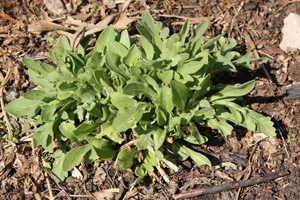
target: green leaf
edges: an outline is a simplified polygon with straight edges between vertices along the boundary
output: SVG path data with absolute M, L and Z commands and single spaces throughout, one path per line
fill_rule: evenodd
M 143 158 L 144 163 L 148 163 L 153 166 L 157 166 L 158 164 L 158 160 L 153 152 L 152 152 L 148 150 L 147 150 L 143 152 L 143 154 L 144 160 Z
M 120 132 L 128 130 L 130 128 L 131 128 L 142 118 L 143 112 L 138 112 L 134 110 L 129 110 L 126 108 L 125 108 L 121 110 L 120 109 L 116 117 L 114 118 L 113 123 L 113 127 L 116 132 Z
M 78 138 L 82 138 L 88 135 L 100 125 L 100 123 L 94 123 L 90 124 L 86 123 L 83 123 L 81 124 L 73 131 L 74 135 Z
M 63 171 L 67 171 L 65 172 L 72 170 L 75 166 L 79 164 L 85 154 L 92 148 L 90 144 L 87 144 L 82 146 L 74 148 L 67 153 L 63 161 L 62 167 Z
M 182 145 L 183 148 L 187 153 L 197 164 L 201 166 L 202 165 L 209 165 L 207 166 L 211 167 L 211 163 L 209 159 L 205 156 L 188 148 L 186 146 Z
M 136 140 L 134 144 L 138 147 L 139 150 L 145 150 L 149 144 L 153 144 L 154 143 L 151 137 L 152 133 L 151 131 L 150 133 L 142 135 L 139 139 Z
M 183 65 L 182 65 L 178 68 L 178 72 L 182 74 L 193 74 L 200 70 L 203 67 L 204 63 L 197 61 L 193 61 L 186 63 Z
M 255 85 L 255 80 L 252 80 L 243 84 L 229 85 L 225 87 L 225 88 L 213 95 L 209 98 L 209 101 L 215 101 L 221 99 L 231 98 L 235 97 L 239 97 L 249 93 L 254 87 Z
M 171 113 L 174 107 L 174 105 L 172 99 L 172 92 L 171 88 L 170 88 L 166 86 L 165 86 L 163 87 L 162 87 L 159 96 L 160 94 L 159 98 L 159 102 L 158 103 L 160 107 L 164 108 L 167 112 L 167 113 Z
M 140 58 L 141 57 L 140 52 L 137 46 L 134 43 L 134 46 L 133 44 L 129 50 L 128 54 L 124 57 L 124 63 L 129 66 L 134 66 L 134 65 Z
M 216 42 L 219 38 L 223 37 L 225 33 L 224 33 L 222 34 L 221 34 L 215 37 L 208 40 L 202 47 L 203 49 L 208 48 Z
M 32 117 L 36 115 L 39 112 L 42 101 L 36 100 L 30 100 L 26 99 L 23 97 L 20 98 L 15 100 L 6 105 L 5 109 L 4 110 L 9 113 L 19 118 L 20 117 L 27 115 L 28 117 Z
M 187 96 L 188 88 L 183 84 L 177 81 L 173 80 L 171 82 L 172 96 L 172 100 L 175 106 L 179 108 L 180 110 L 184 110 L 185 109 L 185 105 L 187 100 Z
M 128 50 L 130 47 L 130 38 L 127 30 L 126 29 L 121 32 L 120 43 L 124 45 Z
M 190 143 L 199 145 L 207 142 L 208 140 L 208 138 L 202 135 L 200 135 L 200 134 L 197 127 L 196 127 L 194 123 L 191 122 L 190 125 L 191 126 L 187 129 L 191 132 L 188 135 L 184 136 L 184 140 Z
M 42 145 L 44 149 L 51 153 L 53 152 L 53 128 L 54 122 L 48 122 L 41 126 L 37 129 L 35 131 L 33 138 L 34 145 L 38 146 L 41 145 Z
M 47 95 L 44 91 L 38 90 L 31 90 L 27 92 L 26 92 L 23 97 L 26 99 L 35 101 L 39 100 L 43 100 Z
M 115 39 L 115 34 L 114 29 L 112 25 L 111 25 L 107 27 L 99 36 L 95 45 L 95 51 L 97 52 L 104 53 L 105 48 L 110 41 L 114 41 Z
M 230 135 L 233 129 L 233 127 L 224 120 L 210 119 L 209 121 L 211 128 L 216 129 L 217 129 L 221 130 L 225 137 L 228 135 Z
M 49 73 L 55 70 L 56 69 L 52 66 L 48 64 L 44 63 L 40 63 L 35 61 L 28 58 L 24 58 L 23 61 L 23 62 L 26 66 L 27 67 L 39 75 L 45 76 Z
M 85 50 L 88 46 L 89 43 L 93 37 L 93 35 L 89 35 L 87 36 L 82 39 L 81 40 L 78 45 L 77 49 L 77 53 L 83 55 L 81 56 L 85 56 Z
M 190 28 L 190 21 L 191 20 L 187 19 L 182 27 L 180 34 L 179 33 L 181 43 L 184 44 L 188 33 Z
M 139 82 L 133 82 L 128 84 L 127 84 L 124 89 L 123 92 L 128 95 L 140 97 L 138 98 L 141 98 L 143 94 L 149 98 L 156 98 L 157 94 L 155 91 L 150 88 L 148 84 Z
M 117 54 L 122 58 L 126 56 L 128 53 L 128 49 L 124 44 L 114 41 L 112 41 L 108 43 L 108 50 L 111 52 L 113 52 Z
M 90 141 L 92 146 L 92 150 L 95 151 L 98 156 L 103 160 L 109 160 L 114 158 L 117 152 L 116 151 L 112 145 L 112 144 L 109 140 L 103 139 L 97 139 L 95 138 Z
M 118 155 L 118 163 L 123 169 L 127 169 L 131 167 L 133 164 L 135 159 L 136 153 L 137 152 L 133 149 L 129 149 L 131 150 L 123 149 L 125 150 L 120 151 Z
M 49 105 L 43 106 L 41 114 L 41 119 L 45 122 L 54 120 L 54 116 L 56 109 L 56 104 L 51 104 L 53 105 Z
M 74 135 L 73 131 L 77 128 L 74 125 L 66 122 L 62 122 L 59 126 L 59 129 L 62 134 L 69 139 L 73 141 L 76 141 L 78 138 Z
M 68 172 L 63 170 L 62 167 L 63 169 L 63 162 L 65 158 L 65 154 L 60 155 L 60 158 L 55 159 L 55 161 L 53 163 L 53 167 L 51 171 L 51 174 L 55 181 L 59 183 L 59 182 L 64 181 L 65 178 L 68 177 Z
M 137 106 L 137 101 L 131 98 L 130 98 L 126 95 L 121 93 L 115 92 L 111 92 L 110 95 L 111 99 L 111 103 L 117 108 L 120 110 L 126 108 L 131 110 L 136 108 Z
M 122 67 L 123 67 L 123 65 L 120 60 L 121 58 L 118 54 L 108 51 L 106 55 L 106 63 L 108 68 L 126 80 L 128 80 L 129 79 L 126 73 Z
M 144 57 L 150 60 L 153 58 L 154 54 L 154 49 L 151 43 L 143 36 L 141 36 L 140 39 L 140 44 L 141 50 L 143 54 Z
M 167 132 L 167 129 L 157 129 L 153 134 L 154 145 L 154 149 L 157 150 L 161 147 L 165 140 Z

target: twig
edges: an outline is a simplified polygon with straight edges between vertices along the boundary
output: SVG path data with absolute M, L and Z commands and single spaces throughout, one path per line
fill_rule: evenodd
M 275 14 L 276 14 L 286 6 L 291 3 L 298 2 L 300 2 L 300 0 L 293 0 L 291 1 L 283 3 L 285 4 L 283 5 L 276 11 L 275 10 Z
M 251 49 L 253 49 L 254 57 L 257 59 L 261 58 L 260 57 L 257 50 L 255 45 L 249 34 L 246 32 L 244 32 L 245 37 L 249 44 Z M 262 62 L 261 64 L 262 68 L 265 74 L 269 80 L 269 81 L 273 83 L 273 81 L 264 64 Z
M 51 199 L 53 199 L 53 195 L 52 188 L 50 182 L 49 177 L 47 172 L 45 172 L 46 181 L 49 191 L 49 195 Z
M 7 114 L 4 110 L 5 104 L 4 106 L 3 91 L 5 86 L 9 80 L 12 73 L 11 64 L 12 66 L 11 59 L 10 61 L 4 50 L 0 47 L 0 51 L 4 57 L 4 59 L 8 59 L 8 62 L 10 66 L 8 66 L 8 70 L 6 75 L 2 83 L 1 82 L 0 91 L 0 95 L 1 107 L 4 118 L 9 134 L 9 136 L 12 136 L 11 124 L 10 123 Z M 11 139 L 13 138 L 8 138 Z
M 290 157 L 290 155 L 287 148 L 286 142 L 284 138 L 281 129 L 282 131 L 282 128 L 279 123 L 278 123 L 276 119 L 275 118 L 275 122 L 278 127 L 278 130 L 280 134 L 283 141 L 284 148 L 286 153 L 288 157 L 289 159 Z M 277 116 L 276 118 L 278 118 Z
M 7 20 L 11 21 L 11 22 L 16 24 L 19 25 L 19 21 L 13 18 L 7 14 L 3 12 L 1 14 L 0 12 L 0 17 L 1 17 Z
M 257 147 L 257 144 L 259 143 L 256 143 L 252 150 L 252 151 L 248 160 L 248 172 L 245 178 L 244 177 L 244 181 L 248 180 L 251 175 L 252 171 L 252 166 L 251 164 L 254 153 Z M 241 192 L 241 188 L 239 188 L 237 193 L 236 196 L 236 200 L 240 199 L 239 198 L 240 192 Z
M 234 183 L 229 182 L 225 184 L 216 186 L 203 188 L 202 189 L 192 190 L 194 191 L 174 195 L 174 199 L 182 199 L 194 197 L 201 195 L 208 194 L 212 194 L 217 193 L 228 190 L 240 188 L 247 187 L 258 184 L 271 181 L 280 177 L 282 177 L 290 174 L 291 173 L 287 170 L 285 171 L 279 172 L 267 175 L 267 176 L 260 177 Z
M 60 189 L 60 190 L 64 192 L 67 197 L 68 200 L 72 200 L 72 199 L 68 193 L 62 188 L 52 176 L 48 170 L 46 170 L 46 174 L 47 172 L 48 174 Z

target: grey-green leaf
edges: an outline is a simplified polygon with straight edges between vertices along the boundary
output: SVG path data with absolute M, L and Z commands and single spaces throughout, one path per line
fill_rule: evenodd
M 87 144 L 76 148 L 74 148 L 67 153 L 63 161 L 62 167 L 63 171 L 67 171 L 65 172 L 72 170 L 75 166 L 79 164 L 84 155 L 90 150 L 91 150 L 91 145 L 89 144 Z
M 120 151 L 118 155 L 118 163 L 123 169 L 127 169 L 131 167 L 133 164 L 135 159 L 136 151 L 134 149 L 130 149 L 130 150 L 125 149 L 121 151 Z
M 172 100 L 175 106 L 179 108 L 180 110 L 184 110 L 185 109 L 185 105 L 187 100 L 187 96 L 188 88 L 183 84 L 177 81 L 173 80 L 171 82 L 172 96 Z

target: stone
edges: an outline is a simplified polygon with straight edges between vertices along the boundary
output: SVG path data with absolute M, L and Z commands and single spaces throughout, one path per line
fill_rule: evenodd
M 294 49 L 300 49 L 300 15 L 294 13 L 290 13 L 284 20 L 284 25 L 282 29 L 283 37 L 282 41 L 279 46 L 280 46 L 280 48 L 286 52 L 287 52 L 289 48 Z

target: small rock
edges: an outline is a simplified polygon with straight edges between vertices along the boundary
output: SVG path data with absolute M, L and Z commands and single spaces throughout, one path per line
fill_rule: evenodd
M 290 13 L 284 20 L 284 26 L 282 30 L 283 36 L 282 42 L 280 44 L 280 48 L 284 50 L 286 52 L 287 52 L 289 47 L 290 48 L 300 49 L 300 15 L 294 13 Z

